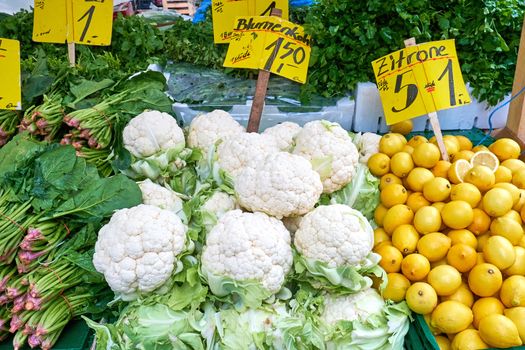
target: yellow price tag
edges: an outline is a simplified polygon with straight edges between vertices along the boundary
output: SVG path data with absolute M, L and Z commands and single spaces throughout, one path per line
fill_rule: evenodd
M 113 4 L 112 0 L 35 0 L 33 34 L 33 41 L 41 42 L 58 43 L 72 42 L 80 44 L 91 45 L 111 45 Z
M 20 57 L 20 43 L 16 40 L 6 39 L 0 38 L 0 69 L 2 78 L 0 85 L 0 109 L 8 109 L 10 110 L 21 109 L 21 80 Z
M 273 1 L 267 0 L 263 1 L 259 0 L 212 0 L 212 18 L 215 43 L 228 43 L 232 38 L 235 19 L 240 16 L 269 16 L 273 8 L 282 9 L 282 18 L 287 20 L 289 15 L 289 7 L 288 0 L 277 0 Z
M 306 80 L 311 49 L 311 38 L 305 34 L 302 27 L 278 17 L 267 17 L 256 16 L 252 17 L 237 17 L 232 37 L 223 66 L 234 68 L 242 68 L 263 69 L 303 84 Z
M 459 64 L 455 47 L 454 40 L 443 40 L 419 44 L 402 49 L 376 60 L 372 64 L 384 110 L 387 126 L 392 124 L 440 110 L 456 107 L 471 103 L 470 98 L 463 79 Z

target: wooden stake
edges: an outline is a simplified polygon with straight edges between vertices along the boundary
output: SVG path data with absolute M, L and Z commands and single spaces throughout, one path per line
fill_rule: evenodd
M 442 132 L 440 126 L 439 120 L 436 112 L 429 112 L 428 115 L 438 146 L 441 153 L 442 159 L 449 162 L 449 158 L 444 142 Z M 414 46 L 416 45 L 416 41 L 414 37 L 404 40 L 405 47 Z
M 67 43 L 68 49 L 68 57 L 71 68 L 75 66 L 76 58 L 75 47 L 75 43 L 73 42 L 69 42 Z
M 258 132 L 261 118 L 264 107 L 265 102 L 265 98 L 268 86 L 270 76 L 271 72 L 264 70 L 259 70 L 258 77 L 256 85 L 255 93 L 252 104 L 248 123 L 247 128 L 247 132 Z M 271 16 L 282 17 L 282 11 L 275 8 L 271 10 Z M 269 66 L 271 66 L 276 56 L 275 51 L 270 58 L 269 62 Z

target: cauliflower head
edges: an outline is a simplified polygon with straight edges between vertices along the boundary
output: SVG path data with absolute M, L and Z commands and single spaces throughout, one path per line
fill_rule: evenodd
M 299 133 L 302 128 L 297 123 L 291 122 L 284 122 L 271 127 L 266 129 L 262 134 L 270 135 L 274 136 L 276 140 L 278 147 L 283 151 L 289 151 L 293 148 L 294 142 L 294 137 Z
M 304 216 L 300 223 L 299 229 L 295 232 L 294 239 L 294 243 L 299 253 L 305 257 L 326 263 L 330 267 L 335 267 L 347 265 L 353 266 L 357 266 L 368 256 L 372 249 L 374 241 L 373 230 L 367 220 L 360 212 L 342 204 L 332 204 L 334 205 L 320 206 Z
M 145 181 L 138 182 L 139 187 L 142 193 L 143 204 L 152 205 L 164 209 L 172 211 L 176 213 L 182 210 L 183 202 L 181 198 L 173 191 L 163 186 L 157 184 L 153 182 L 149 179 L 143 180 Z
M 224 192 L 220 191 L 215 191 L 212 196 L 207 199 L 201 207 L 200 210 L 209 212 L 213 213 L 218 217 L 222 216 L 227 212 L 232 210 L 238 208 L 238 206 L 235 197 Z
M 321 175 L 321 179 L 323 183 L 324 193 L 332 193 L 342 188 L 350 182 L 356 171 L 355 167 L 357 166 L 359 156 L 356 148 L 347 132 L 338 123 L 333 123 L 323 120 L 318 120 L 307 123 L 297 135 L 295 139 L 295 145 L 293 153 L 304 157 L 312 163 L 314 169 Z
M 185 250 L 186 240 L 186 228 L 175 213 L 150 205 L 142 204 L 131 208 L 118 210 L 114 213 L 109 222 L 100 229 L 95 247 L 93 262 L 96 269 L 103 274 L 110 288 L 124 300 L 135 300 L 139 294 L 148 293 L 160 287 L 168 281 L 178 262 L 177 256 Z
M 131 119 L 123 131 L 123 137 L 124 147 L 134 156 L 138 158 L 143 158 L 148 157 L 160 152 L 175 148 L 180 149 L 184 148 L 185 142 L 183 131 L 178 125 L 176 120 L 170 115 L 166 113 L 157 111 L 146 111 Z
M 379 144 L 381 137 L 381 135 L 369 132 L 362 133 L 364 134 L 359 133 L 355 135 L 353 139 L 359 153 L 359 163 L 367 164 L 369 158 L 374 154 L 379 153 Z
M 330 325 L 334 325 L 340 321 L 366 321 L 371 314 L 384 314 L 385 304 L 383 299 L 374 288 L 369 288 L 350 295 L 337 296 L 329 295 L 325 296 L 324 310 L 320 317 L 322 321 Z
M 239 210 L 234 210 L 228 212 L 221 217 L 215 227 L 208 233 L 202 255 L 202 271 L 209 281 L 215 276 L 224 276 L 237 282 L 250 281 L 257 281 L 270 295 L 276 293 L 280 290 L 291 267 L 293 259 L 290 243 L 290 235 L 280 220 L 270 217 L 263 213 L 246 213 Z M 219 296 L 224 296 L 226 292 L 220 289 L 217 285 L 210 283 L 210 288 L 213 293 Z
M 251 167 L 246 167 L 239 173 L 234 182 L 240 205 L 247 210 L 263 212 L 267 214 L 278 218 L 301 215 L 306 213 L 313 209 L 322 192 L 322 184 L 318 173 L 313 170 L 310 163 L 305 159 L 299 156 L 284 152 L 277 152 L 255 160 Z
M 280 151 L 273 136 L 254 133 L 243 133 L 238 135 L 228 137 L 220 143 L 217 149 L 218 164 L 225 172 L 234 177 L 236 177 L 242 169 L 250 164 L 253 160 L 271 153 L 276 153 Z
M 205 152 L 218 141 L 227 138 L 227 137 L 237 135 L 245 132 L 244 127 L 237 122 L 228 112 L 221 110 L 213 110 L 215 111 L 200 115 L 193 119 L 189 127 L 188 136 L 188 145 L 193 148 L 198 148 Z

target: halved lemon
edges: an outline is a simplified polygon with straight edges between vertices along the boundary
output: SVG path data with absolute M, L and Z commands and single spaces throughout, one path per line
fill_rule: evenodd
M 448 171 L 448 177 L 450 181 L 451 182 L 455 184 L 462 183 L 465 175 L 472 167 L 472 166 L 467 160 L 463 159 L 459 159 L 452 163 L 452 164 Z
M 494 173 L 496 171 L 499 165 L 499 160 L 496 155 L 489 151 L 485 151 L 483 150 L 475 153 L 474 154 L 470 160 L 470 163 L 472 166 L 481 165 L 489 167 Z

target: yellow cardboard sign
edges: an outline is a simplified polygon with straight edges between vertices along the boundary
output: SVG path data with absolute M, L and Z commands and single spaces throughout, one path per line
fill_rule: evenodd
M 10 110 L 21 109 L 21 80 L 20 57 L 20 43 L 16 40 L 6 39 L 0 38 L 0 69 L 2 78 L 0 85 L 0 109 L 8 109 Z
M 212 0 L 212 16 L 214 36 L 214 43 L 227 43 L 231 40 L 235 19 L 239 16 L 269 16 L 272 9 L 275 8 L 283 10 L 281 18 L 288 20 L 289 13 L 288 4 L 288 0 L 277 0 L 273 1 L 269 0 Z
M 304 29 L 300 26 L 277 17 L 270 17 L 255 16 L 251 17 L 237 17 L 231 40 L 223 66 L 234 68 L 242 68 L 263 69 L 303 84 L 306 80 L 311 48 L 311 38 L 304 33 Z
M 80 44 L 93 45 L 111 45 L 113 4 L 112 0 L 35 0 L 33 34 L 33 41 L 39 42 L 58 43 L 72 42 Z
M 384 111 L 387 125 L 389 125 L 436 111 L 465 105 L 471 103 L 470 98 L 463 79 L 458 60 L 454 40 L 444 40 L 419 44 L 402 49 L 376 60 L 372 64 Z

